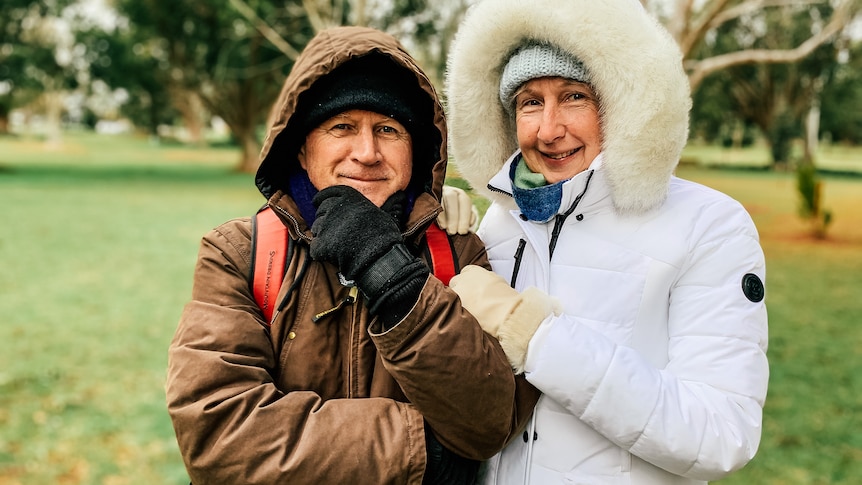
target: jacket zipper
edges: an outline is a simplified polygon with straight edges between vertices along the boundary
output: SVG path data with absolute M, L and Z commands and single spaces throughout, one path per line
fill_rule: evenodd
M 564 213 L 556 216 L 553 230 L 551 240 L 549 244 L 549 261 L 552 259 L 557 241 L 565 221 L 577 207 L 588 189 L 592 177 L 595 172 L 591 170 L 588 175 L 583 190 L 575 199 L 571 207 Z
M 311 239 L 304 235 L 300 230 L 298 222 L 293 215 L 292 216 L 289 212 L 277 205 L 271 204 L 272 207 L 283 215 L 290 220 L 294 227 L 294 229 L 298 237 L 304 239 L 310 243 Z
M 530 485 L 531 479 L 532 457 L 534 449 L 534 445 L 536 440 L 536 412 L 534 408 L 530 422 L 527 448 L 527 454 L 523 481 L 524 485 Z
M 514 265 L 512 274 L 510 282 L 510 286 L 514 289 L 516 283 L 519 272 L 524 250 L 525 249 L 526 241 L 525 239 L 520 239 L 514 257 Z
M 315 323 L 317 323 L 322 319 L 331 314 L 339 310 L 346 305 L 354 303 L 357 297 L 358 293 L 358 288 L 355 286 L 351 286 L 349 290 L 348 295 L 337 303 L 334 307 L 319 313 L 313 316 L 312 321 Z
M 570 208 L 565 213 L 556 216 L 551 239 L 549 243 L 549 261 L 552 259 L 556 244 L 563 225 L 568 216 L 576 209 L 587 190 L 594 171 L 590 171 L 583 190 L 576 198 Z M 514 258 L 514 267 L 510 282 L 510 286 L 514 289 L 519 272 L 524 249 L 526 242 L 524 239 L 520 239 Z M 512 197 L 512 194 L 488 184 L 488 189 L 499 193 L 507 194 Z

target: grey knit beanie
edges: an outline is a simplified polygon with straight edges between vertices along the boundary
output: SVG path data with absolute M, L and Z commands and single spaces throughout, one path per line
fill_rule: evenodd
M 587 72 L 580 60 L 553 45 L 544 43 L 530 43 L 514 51 L 504 68 L 500 81 L 500 99 L 507 111 L 511 111 L 514 92 L 524 83 L 532 79 L 543 77 L 561 77 L 580 82 L 588 82 Z

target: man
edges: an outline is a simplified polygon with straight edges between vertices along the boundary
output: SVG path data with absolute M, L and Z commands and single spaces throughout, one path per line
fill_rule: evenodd
M 521 378 L 515 378 L 503 351 L 460 306 L 457 296 L 428 271 L 424 233 L 438 213 L 446 162 L 446 129 L 442 108 L 427 77 L 393 37 L 367 28 L 343 27 L 322 32 L 310 42 L 288 76 L 272 115 L 256 183 L 289 232 L 286 271 L 271 322 L 264 318 L 249 286 L 252 231 L 249 219 L 229 221 L 203 237 L 191 301 L 185 309 L 169 351 L 167 402 L 187 469 L 194 483 L 473 483 L 478 461 L 496 454 L 525 422 L 539 394 Z M 472 264 L 490 268 L 483 247 L 474 234 L 452 236 L 456 267 Z

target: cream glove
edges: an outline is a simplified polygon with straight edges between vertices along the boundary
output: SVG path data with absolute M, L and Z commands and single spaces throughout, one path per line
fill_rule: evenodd
M 475 232 L 478 215 L 478 211 L 467 193 L 460 188 L 444 185 L 442 193 L 441 203 L 443 210 L 437 218 L 438 225 L 450 235 L 461 234 L 466 234 L 471 231 Z
M 510 287 L 502 277 L 479 266 L 468 265 L 450 281 L 450 288 L 459 295 L 463 307 L 475 317 L 485 332 L 498 339 L 516 374 L 523 374 L 529 342 L 542 321 L 551 314 L 558 315 L 562 312 L 562 306 L 558 300 L 533 287 L 527 289 L 521 293 Z

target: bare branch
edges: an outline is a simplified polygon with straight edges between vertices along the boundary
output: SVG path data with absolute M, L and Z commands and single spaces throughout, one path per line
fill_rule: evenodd
M 851 12 L 852 0 L 848 0 L 842 3 L 834 12 L 830 21 L 823 29 L 795 48 L 783 50 L 757 49 L 744 50 L 717 56 L 697 61 L 685 61 L 686 68 L 689 72 L 689 80 L 693 91 L 706 76 L 714 72 L 734 66 L 739 65 L 758 63 L 792 63 L 801 60 L 844 28 L 852 17 Z
M 693 19 L 691 0 L 686 0 L 688 10 L 682 20 L 683 26 L 691 23 L 692 27 L 680 31 L 680 35 L 677 39 L 684 56 L 687 57 L 700 40 L 702 40 L 706 33 L 710 28 L 711 19 L 718 15 L 726 7 L 730 0 L 717 0 L 705 3 L 703 10 L 698 15 L 697 19 Z
M 294 48 L 263 20 L 256 14 L 252 8 L 242 0 L 229 0 L 232 6 L 247 20 L 271 43 L 291 60 L 295 60 L 300 53 Z
M 340 25 L 345 2 L 334 2 L 337 5 L 333 6 L 333 2 L 323 2 L 319 0 L 302 0 L 302 4 L 308 18 L 315 32 L 319 32 L 328 28 Z M 324 6 L 321 9 L 321 2 Z M 358 23 L 355 25 L 362 25 Z
M 368 22 L 366 11 L 366 0 L 356 0 L 353 10 L 356 16 L 354 20 L 354 25 L 367 26 Z
M 829 2 L 826 0 L 756 0 L 752 1 L 748 1 L 718 13 L 710 22 L 709 28 L 716 28 L 722 24 L 753 12 L 767 8 L 773 7 L 798 6 L 824 4 Z
M 678 42 L 686 36 L 689 30 L 688 26 L 692 15 L 694 0 L 677 0 L 677 5 L 668 21 L 668 26 L 673 36 Z
M 329 26 L 323 19 L 319 8 L 315 0 L 303 0 L 302 4 L 311 25 L 315 32 L 319 32 Z

